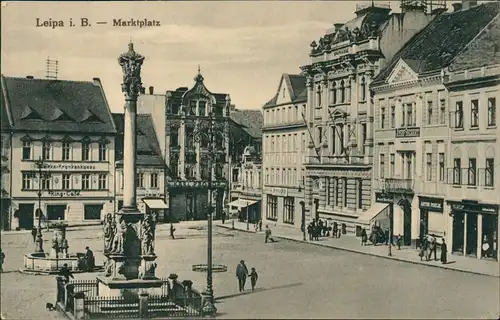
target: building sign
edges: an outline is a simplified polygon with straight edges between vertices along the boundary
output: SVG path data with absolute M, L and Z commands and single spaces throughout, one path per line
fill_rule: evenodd
M 444 204 L 444 200 L 442 199 L 423 197 L 419 197 L 419 205 L 420 209 L 435 212 L 443 212 Z
M 58 191 L 52 191 L 51 189 L 48 193 L 50 196 L 55 197 L 76 197 L 81 196 L 81 194 L 79 190 Z
M 396 138 L 403 138 L 420 137 L 420 127 L 414 127 L 412 128 L 397 128 L 396 131 Z
M 43 168 L 45 169 L 60 170 L 94 170 L 96 169 L 95 165 L 83 164 L 67 164 L 63 163 L 55 164 L 47 163 L 49 164 L 44 164 Z M 34 164 L 33 167 L 37 167 Z
M 382 193 L 378 192 L 376 193 L 375 194 L 376 202 L 383 203 L 391 204 L 394 202 L 393 197 L 385 193 Z
M 288 189 L 284 188 L 280 188 L 274 187 L 276 188 L 271 188 L 271 193 L 276 195 L 286 197 L 287 195 L 287 193 Z
M 341 49 L 334 51 L 333 50 L 333 55 L 335 56 L 339 56 L 349 54 L 349 50 L 350 48 L 348 47 L 346 48 Z
M 452 211 L 464 211 L 474 213 L 499 214 L 498 213 L 498 206 L 496 205 L 491 205 L 474 203 L 460 202 L 449 202 Z

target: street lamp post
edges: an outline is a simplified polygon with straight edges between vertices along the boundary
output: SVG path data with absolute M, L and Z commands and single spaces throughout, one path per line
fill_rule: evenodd
M 202 141 L 207 138 L 209 142 L 210 154 L 208 157 L 209 163 L 208 185 L 209 195 L 209 201 L 207 211 L 208 239 L 207 248 L 207 286 L 205 293 L 204 305 L 202 307 L 203 314 L 211 316 L 215 315 L 217 311 L 215 304 L 213 286 L 213 272 L 212 249 L 212 225 L 214 208 L 212 203 L 213 201 L 213 192 L 218 186 L 213 184 L 214 174 L 214 165 L 222 161 L 218 161 L 222 156 L 219 151 L 216 144 L 215 137 L 218 135 L 224 139 L 225 126 L 221 127 L 217 125 L 214 113 L 210 107 L 208 123 L 209 122 L 208 126 L 198 123 L 197 124 L 197 128 L 193 133 L 194 139 L 198 142 Z M 215 182 L 219 182 L 221 180 L 215 173 Z
M 34 162 L 35 166 L 37 169 L 37 173 L 38 189 L 37 193 L 38 199 L 38 209 L 36 210 L 38 221 L 37 226 L 37 230 L 35 242 L 35 252 L 44 252 L 43 248 L 43 244 L 41 224 L 41 219 L 43 213 L 41 207 L 41 201 L 43 188 L 42 181 L 50 177 L 50 174 L 46 172 L 42 172 L 42 168 L 44 167 L 44 161 L 40 158 Z

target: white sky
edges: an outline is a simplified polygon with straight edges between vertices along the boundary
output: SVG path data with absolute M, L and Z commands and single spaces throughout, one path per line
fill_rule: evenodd
M 90 80 L 94 77 L 99 77 L 103 84 L 108 101 L 113 112 L 120 112 L 123 105 L 123 96 L 120 91 L 121 69 L 117 61 L 119 54 L 127 50 L 127 44 L 132 38 L 137 52 L 147 57 L 143 66 L 142 79 L 144 87 L 154 86 L 157 93 L 183 86 L 191 86 L 199 63 L 207 88 L 213 92 L 229 93 L 238 109 L 258 109 L 275 94 L 282 73 L 300 73 L 299 66 L 308 64 L 309 42 L 316 40 L 337 22 L 345 22 L 354 17 L 355 6 L 364 1 L 285 1 L 147 2 L 3 2 L 1 13 L 1 73 L 7 76 L 21 76 L 32 75 L 39 79 L 45 77 L 46 60 L 48 56 L 59 61 L 59 78 L 69 80 Z M 161 27 L 141 28 L 112 26 L 112 18 L 160 20 Z M 108 21 L 107 25 L 93 25 L 89 27 L 67 27 L 70 17 L 77 23 L 81 17 L 87 17 L 91 23 L 95 21 Z M 45 20 L 64 20 L 65 28 L 36 28 L 36 17 Z M 392 1 L 392 6 L 396 7 L 398 1 Z

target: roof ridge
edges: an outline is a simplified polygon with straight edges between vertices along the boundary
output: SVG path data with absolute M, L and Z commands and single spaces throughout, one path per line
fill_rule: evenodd
M 85 80 L 74 80 L 60 79 L 56 79 L 36 78 L 29 78 L 18 76 L 2 76 L 6 79 L 22 80 L 31 81 L 38 81 L 57 82 L 63 82 L 78 83 L 82 83 L 93 84 L 93 81 Z
M 458 57 L 468 49 L 472 42 L 474 42 L 481 34 L 482 36 L 483 31 L 486 29 L 494 22 L 500 17 L 500 13 L 498 13 L 495 17 L 488 22 L 475 36 L 458 52 L 457 52 L 453 58 L 448 64 L 445 68 L 449 68 Z M 499 2 L 495 2 L 493 3 L 497 3 Z

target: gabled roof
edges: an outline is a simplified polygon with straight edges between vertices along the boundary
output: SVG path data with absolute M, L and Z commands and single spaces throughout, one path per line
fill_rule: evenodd
M 137 146 L 137 155 L 136 157 L 138 165 L 164 165 L 165 163 L 161 155 L 161 151 L 155 130 L 152 118 L 150 114 L 137 114 L 136 122 L 137 138 L 136 144 Z M 121 164 L 123 159 L 123 146 L 124 114 L 120 113 L 113 113 L 112 115 L 119 135 L 116 137 L 115 152 L 115 158 L 117 162 Z
M 232 110 L 230 113 L 230 119 L 236 123 L 242 126 L 242 130 L 248 133 L 251 137 L 256 138 L 261 138 L 262 134 L 263 116 L 261 110 L 255 110 L 247 109 L 245 110 Z
M 88 133 L 116 133 L 110 110 L 99 80 L 89 81 L 79 81 L 57 80 L 10 77 L 1 75 L 2 97 L 1 102 L 2 112 L 2 118 L 4 114 L 11 114 L 11 125 L 12 130 L 31 131 Z M 4 120 L 2 120 L 2 129 L 4 125 Z
M 284 81 L 288 89 L 289 95 L 292 103 L 305 101 L 307 100 L 306 83 L 306 77 L 302 75 L 284 73 L 281 77 L 277 90 L 276 94 L 269 101 L 264 104 L 264 108 L 265 107 L 276 105 L 279 93 L 280 87 Z
M 418 74 L 440 70 L 449 66 L 457 55 L 461 54 L 478 35 L 500 12 L 500 2 L 490 2 L 455 12 L 441 14 L 432 21 L 422 30 L 409 40 L 380 73 L 375 78 L 372 85 L 382 84 L 386 81 L 401 58 Z

